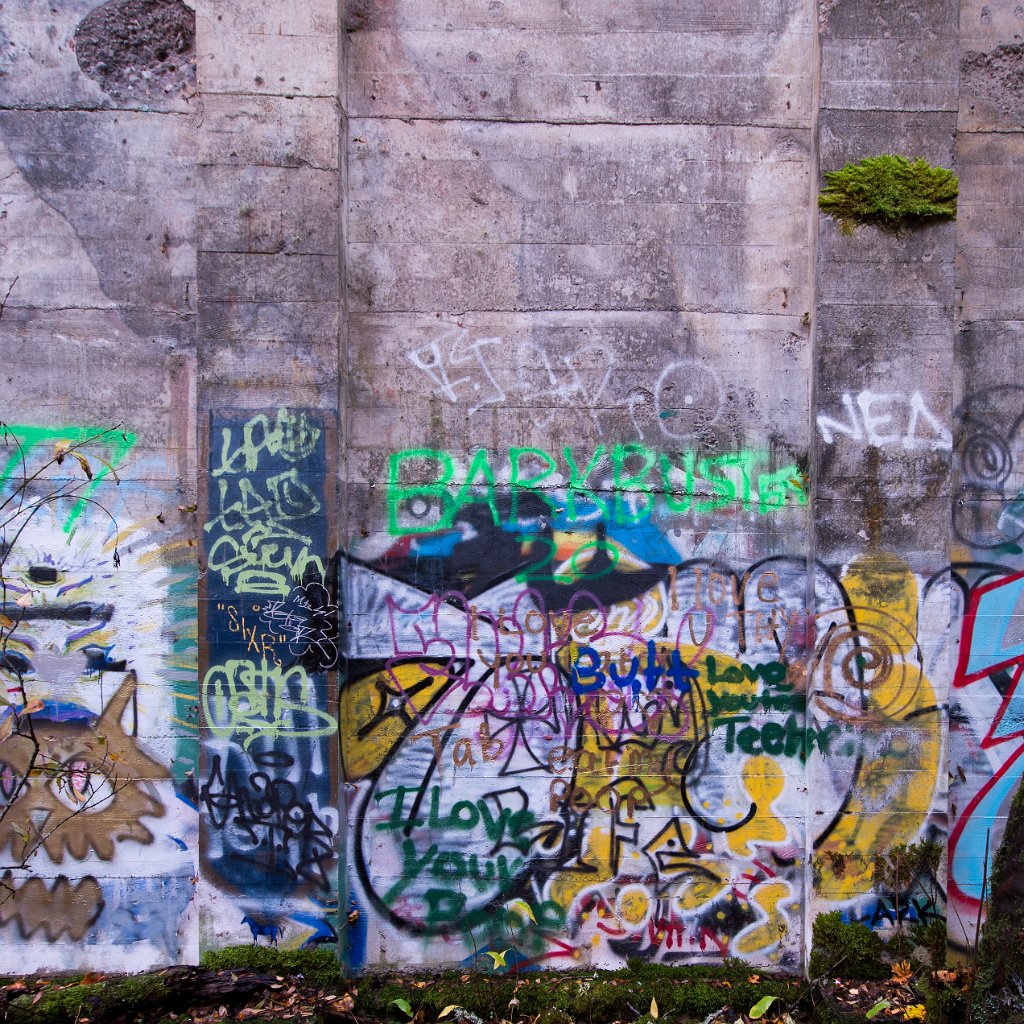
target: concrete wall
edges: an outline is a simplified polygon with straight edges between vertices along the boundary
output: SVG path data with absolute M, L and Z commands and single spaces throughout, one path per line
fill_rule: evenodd
M 1024 392 L 1016 387 L 1020 25 L 1008 10 L 933 0 L 882 7 L 859 0 L 642 3 L 349 0 L 349 4 L 114 0 L 46 7 L 25 0 L 4 7 L 0 269 L 7 494 L 39 468 L 37 513 L 4 558 L 8 693 L 56 761 L 73 766 L 74 793 L 25 774 L 30 741 L 14 733 L 3 742 L 1 931 L 32 968 L 149 966 L 281 929 L 284 945 L 335 942 L 350 968 L 480 963 L 489 948 L 544 968 L 743 956 L 755 964 L 800 968 L 814 914 L 833 908 L 874 925 L 949 917 L 954 947 L 973 935 L 987 841 L 994 850 L 1019 761 L 1020 474 L 1015 469 Z M 894 236 L 866 228 L 847 238 L 815 209 L 823 171 L 886 150 L 924 156 L 961 174 L 960 220 Z M 951 868 L 886 887 L 873 878 L 873 856 L 926 840 L 949 848 Z M 117 426 L 83 447 L 95 481 L 54 449 Z

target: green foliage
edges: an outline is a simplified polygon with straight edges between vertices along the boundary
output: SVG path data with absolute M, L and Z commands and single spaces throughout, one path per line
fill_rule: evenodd
M 537 1019 L 536 1024 L 574 1024 L 574 1020 L 568 1012 L 555 1008 L 551 1007 L 541 1011 Z
M 200 966 L 212 970 L 245 969 L 278 975 L 300 975 L 311 984 L 324 989 L 338 988 L 342 981 L 342 974 L 334 948 L 320 947 L 308 950 L 285 949 L 269 946 L 247 944 L 208 951 L 202 955 Z
M 890 975 L 882 959 L 883 945 L 880 936 L 861 923 L 844 924 L 840 911 L 817 915 L 813 925 L 812 946 L 809 967 L 811 978 L 840 975 L 847 978 L 862 980 L 883 980 Z
M 733 960 L 721 965 L 699 965 L 676 967 L 631 960 L 626 970 L 547 973 L 529 972 L 519 976 L 512 972 L 434 975 L 423 988 L 413 986 L 414 978 L 367 976 L 360 979 L 356 1016 L 400 1020 L 392 1005 L 396 999 L 407 999 L 414 1013 L 422 1009 L 426 1022 L 435 1021 L 446 1006 L 453 1004 L 485 1020 L 509 1016 L 506 1006 L 515 997 L 517 1020 L 541 1015 L 536 1024 L 566 1024 L 570 1020 L 583 1024 L 640 1019 L 651 1024 L 647 1011 L 653 997 L 659 1008 L 659 1021 L 700 1020 L 725 1006 L 744 1014 L 766 997 L 775 996 L 782 1004 L 791 1004 L 801 995 L 802 983 L 796 979 L 763 975 L 751 982 L 751 967 Z
M 33 1003 L 34 994 L 19 995 L 8 1007 L 6 1021 L 10 1024 L 72 1024 L 84 1018 L 101 1019 L 115 1014 L 130 1018 L 133 1013 L 142 1015 L 161 1003 L 166 994 L 166 987 L 161 976 L 149 974 L 123 977 L 88 985 L 75 985 L 45 991 L 39 1002 Z
M 958 974 L 955 982 L 948 984 L 924 974 L 915 984 L 915 988 L 926 1009 L 926 1021 L 930 1024 L 962 1024 L 966 1019 L 966 1014 L 968 998 L 963 989 L 962 979 Z
M 854 163 L 849 163 L 839 170 L 826 172 L 826 186 L 819 195 L 819 207 L 823 212 L 837 220 L 844 234 L 851 234 L 858 224 L 868 224 L 894 232 L 903 227 L 914 227 L 937 219 L 955 219 L 958 193 L 958 177 L 949 170 L 931 165 L 922 159 L 911 161 L 899 155 L 883 154 Z
M 932 919 L 926 922 L 916 921 L 911 924 L 909 930 L 910 936 L 916 947 L 923 951 L 927 959 L 928 966 L 935 970 L 945 967 L 947 956 L 947 927 L 945 919 Z

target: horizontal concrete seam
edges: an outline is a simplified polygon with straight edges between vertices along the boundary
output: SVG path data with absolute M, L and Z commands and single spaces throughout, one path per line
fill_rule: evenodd
M 44 106 L 27 106 L 0 104 L 0 112 L 44 113 L 49 112 L 65 114 L 91 113 L 128 114 L 155 114 L 190 118 L 196 115 L 194 110 L 166 110 L 144 107 L 139 108 L 131 107 Z
M 989 135 L 1011 135 L 1024 136 L 1024 130 L 1017 128 L 992 128 L 988 127 L 976 128 L 965 128 L 957 127 L 957 134 L 978 136 Z M 973 166 L 976 162 L 969 162 Z
M 278 163 L 270 161 L 262 162 L 250 161 L 239 158 L 235 161 L 225 161 L 197 160 L 195 165 L 200 168 L 211 168 L 222 167 L 237 168 L 241 167 L 250 168 L 256 167 L 261 168 L 269 168 L 287 170 L 303 170 L 308 169 L 330 173 L 337 173 L 339 169 L 338 165 L 318 165 L 305 160 L 300 160 L 289 163 Z
M 133 304 L 129 302 L 119 302 L 114 305 L 93 305 L 77 303 L 65 305 L 47 303 L 43 305 L 23 300 L 19 302 L 11 300 L 5 304 L 5 311 L 9 312 L 16 309 L 31 310 L 46 312 L 65 312 L 70 311 L 107 312 L 117 314 L 122 310 L 139 311 L 170 315 L 180 318 L 186 319 L 195 315 L 195 311 L 189 312 L 182 312 L 171 307 L 163 307 L 144 304 Z
M 566 248 L 617 248 L 631 250 L 651 246 L 651 241 L 599 241 L 523 240 L 511 238 L 507 240 L 478 240 L 472 239 L 461 241 L 425 240 L 421 239 L 403 240 L 376 239 L 364 240 L 350 240 L 349 246 L 380 247 L 428 247 L 432 249 L 448 248 L 456 249 L 490 247 L 495 248 L 544 246 Z M 808 247 L 795 243 L 747 242 L 708 242 L 682 241 L 674 243 L 659 239 L 655 241 L 671 249 L 771 249 L 800 251 Z M 913 262 L 909 259 L 903 262 Z
M 525 307 L 494 309 L 443 310 L 446 316 L 459 317 L 481 314 L 486 315 L 587 314 L 591 315 L 612 314 L 644 314 L 697 313 L 746 316 L 769 316 L 798 321 L 800 316 L 789 313 L 763 310 L 723 309 L 701 306 L 679 305 L 675 306 L 660 306 L 654 309 L 642 307 L 611 307 L 597 308 L 584 306 L 565 308 L 537 307 Z M 380 315 L 434 315 L 439 311 L 437 306 L 418 309 L 402 309 L 377 307 L 356 309 L 352 311 L 355 315 L 375 316 Z
M 777 123 L 773 122 L 752 122 L 717 120 L 700 120 L 628 121 L 616 118 L 563 120 L 532 118 L 490 117 L 453 114 L 449 116 L 433 115 L 351 114 L 352 122 L 399 121 L 409 124 L 422 123 L 460 123 L 470 125 L 479 124 L 544 125 L 559 127 L 609 126 L 616 127 L 647 127 L 656 128 L 693 126 L 698 127 L 753 128 L 810 132 L 809 125 L 804 122 Z
M 196 250 L 197 254 L 212 255 L 272 256 L 289 257 L 336 257 L 340 255 L 337 250 L 329 251 L 299 251 L 283 249 L 240 249 L 208 247 L 204 247 Z
M 332 93 L 278 92 L 265 90 L 258 92 L 253 92 L 241 90 L 220 90 L 204 86 L 201 93 L 203 97 L 223 96 L 228 97 L 245 97 L 254 98 L 267 97 L 287 99 L 313 99 L 336 100 L 336 95 Z
M 871 115 L 885 113 L 906 114 L 917 113 L 954 114 L 959 113 L 959 107 L 933 106 L 898 106 L 886 107 L 882 105 L 867 107 L 831 106 L 827 105 L 822 105 L 822 110 L 835 113 L 843 113 Z M 826 128 L 831 128 L 831 125 L 826 125 Z M 864 127 L 873 127 L 871 124 Z

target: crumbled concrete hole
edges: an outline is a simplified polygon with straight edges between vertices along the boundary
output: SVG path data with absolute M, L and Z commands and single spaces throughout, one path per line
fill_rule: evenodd
M 77 59 L 82 71 L 113 97 L 173 95 L 195 85 L 195 13 L 179 0 L 109 0 L 91 11 L 80 23 L 75 38 Z
M 1016 120 L 1024 119 L 1024 44 L 1004 44 L 988 52 L 968 51 L 961 60 L 961 84 L 963 94 L 971 100 L 978 100 L 995 106 L 1002 116 Z
M 822 29 L 827 28 L 832 11 L 838 6 L 841 0 L 820 0 L 818 8 L 819 23 Z

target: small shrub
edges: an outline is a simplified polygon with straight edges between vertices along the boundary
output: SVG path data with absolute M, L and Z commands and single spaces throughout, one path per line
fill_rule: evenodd
M 918 921 L 911 923 L 909 930 L 911 939 L 914 943 L 927 957 L 928 966 L 933 969 L 945 968 L 947 956 L 947 927 L 945 919 L 932 919 L 926 922 Z
M 812 932 L 812 948 L 809 967 L 811 978 L 839 975 L 856 980 L 882 980 L 888 978 L 889 972 L 882 959 L 883 945 L 881 937 L 861 923 L 845 924 L 839 911 L 817 915 Z
M 968 998 L 960 976 L 956 974 L 954 982 L 945 982 L 934 976 L 922 975 L 915 984 L 916 993 L 923 999 L 926 1010 L 926 1020 L 932 1024 L 963 1024 L 967 1017 L 967 1008 Z
M 949 170 L 931 165 L 923 159 L 911 161 L 899 155 L 884 154 L 847 164 L 839 170 L 826 172 L 826 186 L 819 195 L 819 209 L 838 221 L 843 234 L 851 234 L 858 224 L 873 225 L 886 230 L 897 231 L 902 227 L 914 227 L 934 220 L 955 219 L 958 193 L 958 177 Z

